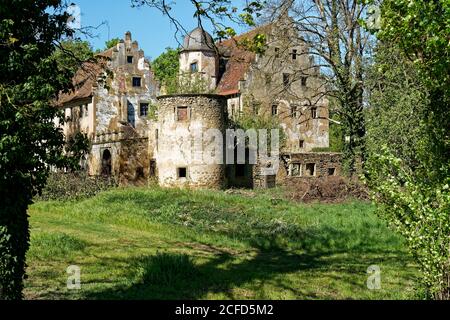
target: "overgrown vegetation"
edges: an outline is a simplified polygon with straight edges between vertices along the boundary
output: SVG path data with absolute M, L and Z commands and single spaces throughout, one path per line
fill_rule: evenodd
M 72 201 L 92 197 L 101 192 L 118 186 L 118 182 L 116 178 L 107 176 L 102 176 L 90 177 L 85 171 L 77 171 L 73 172 L 59 172 L 50 174 L 45 187 L 40 195 L 35 200 L 42 201 L 54 200 L 65 201 Z
M 54 105 L 54 101 L 60 92 L 66 91 L 72 86 L 73 64 L 68 62 L 68 66 L 62 66 L 61 61 L 57 56 L 57 47 L 55 43 L 59 42 L 67 36 L 72 37 L 74 31 L 68 28 L 67 23 L 69 17 L 60 1 L 51 0 L 33 1 L 23 1 L 3 0 L 0 5 L 0 185 L 0 193 L 2 197 L 2 204 L 0 208 L 0 300 L 5 299 L 17 300 L 22 298 L 23 280 L 25 276 L 25 256 L 29 246 L 29 230 L 27 208 L 32 202 L 32 198 L 44 187 L 51 167 L 63 168 L 75 166 L 82 154 L 68 153 L 74 156 L 75 160 L 69 158 L 65 152 L 63 132 L 54 126 L 54 119 L 60 119 L 60 124 L 64 122 L 63 114 Z M 68 59 L 79 60 L 72 55 L 67 55 Z
M 444 0 L 427 1 L 385 0 L 382 6 L 383 25 L 378 37 L 384 41 L 379 45 L 375 63 L 372 73 L 375 81 L 370 103 L 373 109 L 371 116 L 372 127 L 369 132 L 370 150 L 366 176 L 368 183 L 379 206 L 379 213 L 389 221 L 407 240 L 411 251 L 419 263 L 422 276 L 421 281 L 421 290 L 425 298 L 450 299 L 450 139 L 449 135 L 450 121 L 450 45 L 448 41 L 450 34 L 450 3 Z
M 410 256 L 406 253 L 403 240 L 388 229 L 382 221 L 373 214 L 374 208 L 370 203 L 352 202 L 341 204 L 301 204 L 282 199 L 283 190 L 275 189 L 258 192 L 234 192 L 171 190 L 154 187 L 119 189 L 104 192 L 92 198 L 76 202 L 40 202 L 31 207 L 32 243 L 28 257 L 30 278 L 27 282 L 26 297 L 37 299 L 254 299 L 402 299 L 413 297 L 413 280 L 417 272 Z M 81 290 L 66 290 L 67 279 L 66 267 L 73 264 L 81 266 Z M 380 266 L 382 273 L 382 290 L 367 289 L 368 267 L 373 264 Z

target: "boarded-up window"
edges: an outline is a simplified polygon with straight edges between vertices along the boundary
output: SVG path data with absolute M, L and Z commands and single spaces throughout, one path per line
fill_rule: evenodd
M 315 165 L 316 167 L 315 163 L 307 163 L 305 166 L 305 175 L 308 176 L 315 176 Z
M 299 163 L 295 163 L 291 164 L 291 176 L 301 176 L 301 164 Z
M 188 119 L 188 107 L 177 107 L 176 113 L 177 111 L 176 118 L 177 116 L 177 121 L 187 121 Z

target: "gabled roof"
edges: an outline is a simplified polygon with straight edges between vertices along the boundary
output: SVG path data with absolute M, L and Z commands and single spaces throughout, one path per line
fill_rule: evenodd
M 107 65 L 107 61 L 112 57 L 113 48 L 107 50 L 96 55 L 94 59 L 89 61 L 83 62 L 81 66 L 75 74 L 73 79 L 73 83 L 74 89 L 67 93 L 62 93 L 59 97 L 57 101 L 57 105 L 61 106 L 65 104 L 79 100 L 86 99 L 93 95 L 93 89 L 97 82 L 99 75 L 106 69 Z
M 248 32 L 227 40 L 221 42 L 217 44 L 219 51 L 224 58 L 228 60 L 225 71 L 219 81 L 217 88 L 217 92 L 222 95 L 230 95 L 239 93 L 239 82 L 245 79 L 245 75 L 249 71 L 251 64 L 255 61 L 256 57 L 255 53 L 246 49 L 239 45 L 239 42 L 245 39 L 252 40 L 257 34 L 266 34 L 270 29 L 272 25 L 268 24 L 254 29 Z

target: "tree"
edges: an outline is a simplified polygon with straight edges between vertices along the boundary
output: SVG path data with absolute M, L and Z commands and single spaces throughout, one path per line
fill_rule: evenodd
M 56 44 L 66 36 L 73 36 L 73 31 L 66 26 L 69 17 L 60 1 L 51 0 L 29 1 L 5 0 L 0 3 L 0 89 L 0 192 L 2 199 L 0 210 L 0 299 L 21 299 L 25 272 L 25 256 L 29 246 L 29 230 L 27 208 L 32 202 L 33 196 L 40 192 L 46 181 L 51 167 L 73 167 L 79 154 L 67 150 L 75 158 L 69 158 L 65 155 L 64 138 L 62 130 L 54 126 L 54 119 L 59 117 L 63 121 L 61 112 L 55 107 L 53 102 L 61 91 L 67 91 L 71 85 L 73 73 L 71 68 L 59 68 L 58 60 L 55 55 L 57 48 Z M 80 144 L 75 143 L 77 150 Z
M 115 46 L 119 43 L 121 39 L 117 38 L 114 38 L 105 42 L 105 49 L 103 50 L 107 50 Z
M 92 60 L 94 56 L 94 51 L 93 53 L 92 47 L 88 41 L 84 41 L 77 39 L 68 39 L 60 42 L 57 46 L 58 47 L 54 54 L 55 59 L 58 61 L 58 69 L 69 69 L 69 72 L 75 73 L 78 69 L 80 65 L 80 61 Z
M 365 125 L 363 95 L 364 97 L 364 63 L 369 54 L 372 35 L 362 27 L 361 22 L 367 13 L 367 5 L 362 1 L 357 0 L 345 1 L 331 0 L 327 1 L 319 0 L 307 0 L 301 1 L 283 0 L 273 2 L 271 6 L 272 16 L 276 18 L 285 11 L 292 17 L 292 27 L 298 31 L 300 36 L 306 43 L 308 50 L 304 53 L 314 57 L 314 63 L 312 68 L 320 68 L 324 82 L 323 89 L 317 93 L 317 100 L 324 95 L 331 100 L 334 107 L 331 112 L 339 118 L 342 125 L 343 136 L 349 138 L 343 146 L 344 158 L 344 164 L 351 176 L 359 171 L 359 163 L 364 164 L 365 156 Z M 306 70 L 297 70 L 301 74 Z
M 179 69 L 179 50 L 168 47 L 165 52 L 164 52 L 153 61 L 151 65 L 154 72 L 156 78 L 163 86 L 167 86 L 168 84 L 173 82 L 177 78 Z
M 370 102 L 372 113 L 379 116 L 372 117 L 369 132 L 369 157 L 366 169 L 366 179 L 375 199 L 379 205 L 379 213 L 389 221 L 405 238 L 420 267 L 423 297 L 439 299 L 450 299 L 450 143 L 449 134 L 450 124 L 449 95 L 450 81 L 450 4 L 446 1 L 433 0 L 427 1 L 385 0 L 381 6 L 382 20 L 382 27 L 377 36 L 382 40 L 371 75 L 374 79 Z

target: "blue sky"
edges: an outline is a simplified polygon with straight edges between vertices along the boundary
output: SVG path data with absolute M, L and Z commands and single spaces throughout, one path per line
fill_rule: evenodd
M 108 39 L 108 33 L 110 38 L 123 38 L 126 31 L 130 31 L 134 40 L 138 41 L 140 46 L 144 51 L 146 56 L 153 59 L 158 56 L 168 47 L 177 48 L 179 43 L 174 39 L 175 31 L 175 27 L 171 25 L 168 18 L 162 15 L 158 10 L 147 7 L 139 8 L 131 8 L 131 0 L 76 0 L 72 1 L 80 7 L 81 15 L 81 23 L 83 27 L 92 26 L 98 26 L 103 22 L 107 21 L 109 25 L 109 31 L 107 25 L 103 25 L 93 31 L 95 37 L 87 39 L 93 45 L 94 49 L 103 49 L 105 43 Z M 182 23 L 187 30 L 191 30 L 197 26 L 196 20 L 193 17 L 194 10 L 190 1 L 184 0 L 178 0 L 177 5 L 173 7 L 173 13 Z

